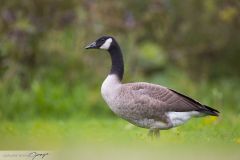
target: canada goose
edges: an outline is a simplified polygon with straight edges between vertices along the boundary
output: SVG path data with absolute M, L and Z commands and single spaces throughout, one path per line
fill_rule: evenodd
M 122 53 L 120 48 L 117 42 L 113 37 L 109 36 L 103 36 L 98 39 L 84 48 L 89 49 L 100 49 L 107 50 L 110 54 L 112 63 L 111 70 L 107 77 L 104 81 L 101 87 L 101 92 L 102 96 L 112 111 L 117 115 L 135 125 L 140 127 L 149 129 L 149 134 L 153 136 L 159 136 L 159 130 L 164 130 L 179 126 L 183 124 L 192 117 L 199 117 L 211 115 L 214 116 L 218 116 L 219 111 L 202 104 L 174 90 L 167 88 L 163 86 L 144 82 L 130 83 L 123 84 L 121 81 L 123 77 L 124 71 L 124 65 Z

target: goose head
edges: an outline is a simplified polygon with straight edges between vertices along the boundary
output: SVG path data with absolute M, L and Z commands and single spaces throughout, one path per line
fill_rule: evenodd
M 98 49 L 109 50 L 113 45 L 114 47 L 115 42 L 114 38 L 110 36 L 103 36 L 99 38 L 95 41 L 86 46 L 85 49 Z
M 117 76 L 120 81 L 122 80 L 124 72 L 124 63 L 122 53 L 120 47 L 117 42 L 113 37 L 109 36 L 102 36 L 95 41 L 91 43 L 84 48 L 89 49 L 100 49 L 107 50 L 110 55 L 112 63 L 112 66 L 109 74 L 111 75 L 114 74 Z

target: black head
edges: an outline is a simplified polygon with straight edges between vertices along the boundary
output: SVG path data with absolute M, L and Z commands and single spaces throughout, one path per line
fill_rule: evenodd
M 85 49 L 101 49 L 108 50 L 113 44 L 114 46 L 115 41 L 113 37 L 109 36 L 103 36 L 101 37 L 95 41 L 86 46 Z

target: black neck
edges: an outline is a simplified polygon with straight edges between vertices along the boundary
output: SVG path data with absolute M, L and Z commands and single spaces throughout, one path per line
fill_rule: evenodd
M 111 69 L 110 74 L 114 74 L 117 75 L 120 81 L 122 80 L 124 72 L 124 63 L 122 53 L 120 48 L 118 44 L 116 43 L 115 45 L 110 47 L 108 51 L 109 51 L 111 57 L 112 65 Z

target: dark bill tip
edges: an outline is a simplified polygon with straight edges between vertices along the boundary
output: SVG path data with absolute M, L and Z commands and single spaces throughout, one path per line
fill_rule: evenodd
M 97 48 L 96 43 L 97 42 L 94 42 L 90 44 L 85 47 L 85 49 L 90 49 Z

